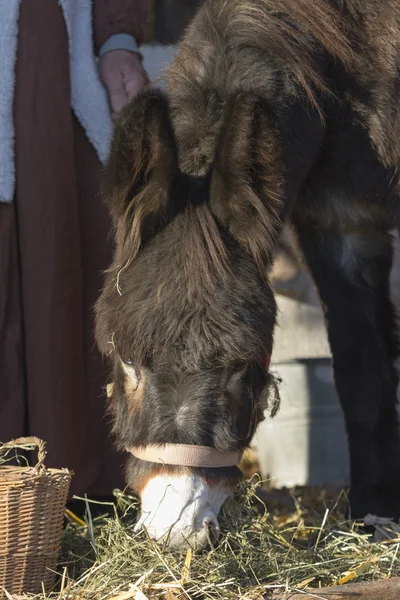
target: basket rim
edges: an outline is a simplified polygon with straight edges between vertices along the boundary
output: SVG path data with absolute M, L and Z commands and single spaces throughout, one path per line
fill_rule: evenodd
M 24 437 L 14 438 L 8 442 L 0 444 L 0 454 L 6 453 L 11 450 L 24 449 L 28 451 L 33 451 L 36 447 L 38 456 L 37 457 L 37 462 L 35 468 L 37 471 L 42 470 L 46 467 L 44 465 L 47 453 L 46 448 L 46 442 L 40 438 L 33 436 L 27 436 L 29 437 Z
M 36 447 L 38 454 L 37 462 L 35 465 L 27 464 L 22 465 L 8 464 L 6 461 L 0 464 L 0 485 L 11 482 L 15 483 L 19 480 L 22 482 L 32 481 L 44 478 L 59 476 L 66 478 L 72 478 L 74 472 L 66 467 L 59 468 L 49 467 L 45 466 L 45 459 L 47 454 L 46 447 L 46 442 L 34 435 L 29 437 L 22 437 L 14 439 L 6 443 L 0 443 L 0 455 L 14 449 L 34 450 Z
M 30 480 L 38 480 L 56 476 L 62 476 L 66 478 L 72 477 L 73 473 L 72 471 L 66 468 L 50 468 L 46 467 L 44 470 L 38 471 L 34 467 L 26 466 L 2 465 L 0 468 L 0 483 L 19 480 L 23 482 Z

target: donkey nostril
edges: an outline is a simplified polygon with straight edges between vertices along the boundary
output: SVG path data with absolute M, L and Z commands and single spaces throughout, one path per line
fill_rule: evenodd
M 134 526 L 133 530 L 134 534 L 137 534 L 141 532 L 143 528 L 142 525 L 142 524 L 139 520 Z

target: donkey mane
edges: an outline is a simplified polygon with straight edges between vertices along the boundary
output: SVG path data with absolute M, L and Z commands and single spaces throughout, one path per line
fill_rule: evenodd
M 186 247 L 187 258 L 184 267 L 187 271 L 187 279 L 193 286 L 193 290 L 188 289 L 188 294 L 197 293 L 206 285 L 206 289 L 212 290 L 221 280 L 226 278 L 231 268 L 228 261 L 227 249 L 214 217 L 210 209 L 207 204 L 203 204 L 186 212 L 184 216 L 188 226 L 189 232 L 190 242 Z M 197 270 L 196 276 L 193 278 L 193 269 Z
M 184 210 L 158 235 L 156 240 L 148 243 L 146 253 L 139 253 L 137 259 L 120 271 L 119 284 L 120 294 L 116 293 L 114 285 L 107 286 L 107 292 L 99 299 L 98 311 L 110 302 L 113 307 L 104 331 L 102 321 L 98 321 L 97 332 L 104 354 L 110 351 L 109 327 L 116 335 L 120 354 L 139 364 L 145 364 L 155 356 L 163 360 L 179 351 L 186 371 L 195 370 L 201 363 L 208 368 L 215 363 L 219 354 L 223 354 L 226 361 L 237 361 L 254 358 L 250 349 L 257 348 L 262 357 L 270 350 L 265 345 L 268 338 L 266 332 L 275 318 L 274 305 L 267 309 L 259 299 L 265 296 L 265 282 L 260 278 L 252 261 L 244 259 L 234 239 L 219 230 L 209 207 L 204 204 Z M 254 306 L 254 319 L 260 310 L 267 310 L 268 315 L 262 328 L 256 329 L 251 324 L 237 321 L 243 305 Z M 239 268 L 243 282 L 243 289 L 236 289 L 228 304 L 221 300 L 237 281 Z M 117 280 L 119 264 L 115 262 L 106 276 L 110 283 Z M 267 298 L 271 302 L 270 294 L 267 290 Z M 240 254 L 240 268 L 237 261 Z M 130 340 L 136 340 L 133 347 Z

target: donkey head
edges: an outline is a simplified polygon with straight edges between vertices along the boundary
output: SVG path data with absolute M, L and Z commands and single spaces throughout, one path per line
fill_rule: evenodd
M 279 220 L 279 159 L 276 149 L 275 130 L 260 99 L 249 96 L 238 97 L 226 108 L 224 122 L 219 132 L 214 159 L 202 176 L 180 169 L 179 148 L 167 98 L 161 92 L 146 91 L 126 109 L 115 134 L 105 182 L 105 194 L 114 223 L 116 247 L 114 260 L 96 308 L 98 344 L 103 353 L 113 357 L 113 389 L 109 403 L 119 448 L 131 451 L 127 469 L 128 482 L 142 498 L 142 514 L 138 526 L 145 525 L 152 538 L 159 539 L 167 535 L 170 545 L 179 546 L 189 543 L 201 547 L 207 543 L 210 527 L 218 531 L 217 515 L 222 504 L 234 489 L 240 475 L 235 460 L 225 461 L 226 456 L 236 456 L 248 446 L 265 408 L 272 379 L 264 363 L 272 348 L 276 308 L 267 273 Z M 196 448 L 200 446 L 214 449 L 224 466 L 201 463 L 169 460 L 162 449 L 165 444 Z M 154 447 L 159 450 L 160 460 L 154 462 Z M 153 459 L 147 452 L 153 447 Z

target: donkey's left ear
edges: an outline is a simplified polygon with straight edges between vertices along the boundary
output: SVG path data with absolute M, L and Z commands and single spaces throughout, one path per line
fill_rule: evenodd
M 277 123 L 265 101 L 255 94 L 243 92 L 233 98 L 228 107 L 217 150 L 212 177 L 210 205 L 213 212 L 222 225 L 227 228 L 239 244 L 253 257 L 262 275 L 266 276 L 271 263 L 274 243 L 280 227 L 280 216 L 283 192 L 282 188 L 284 180 L 278 129 Z
M 164 227 L 171 220 L 173 207 L 170 205 L 169 190 L 177 171 L 177 153 L 173 130 L 170 118 L 168 100 L 161 91 L 149 89 L 144 91 L 124 109 L 115 131 L 103 185 L 103 194 L 107 202 L 117 230 L 117 243 L 129 259 L 133 259 L 143 243 Z

